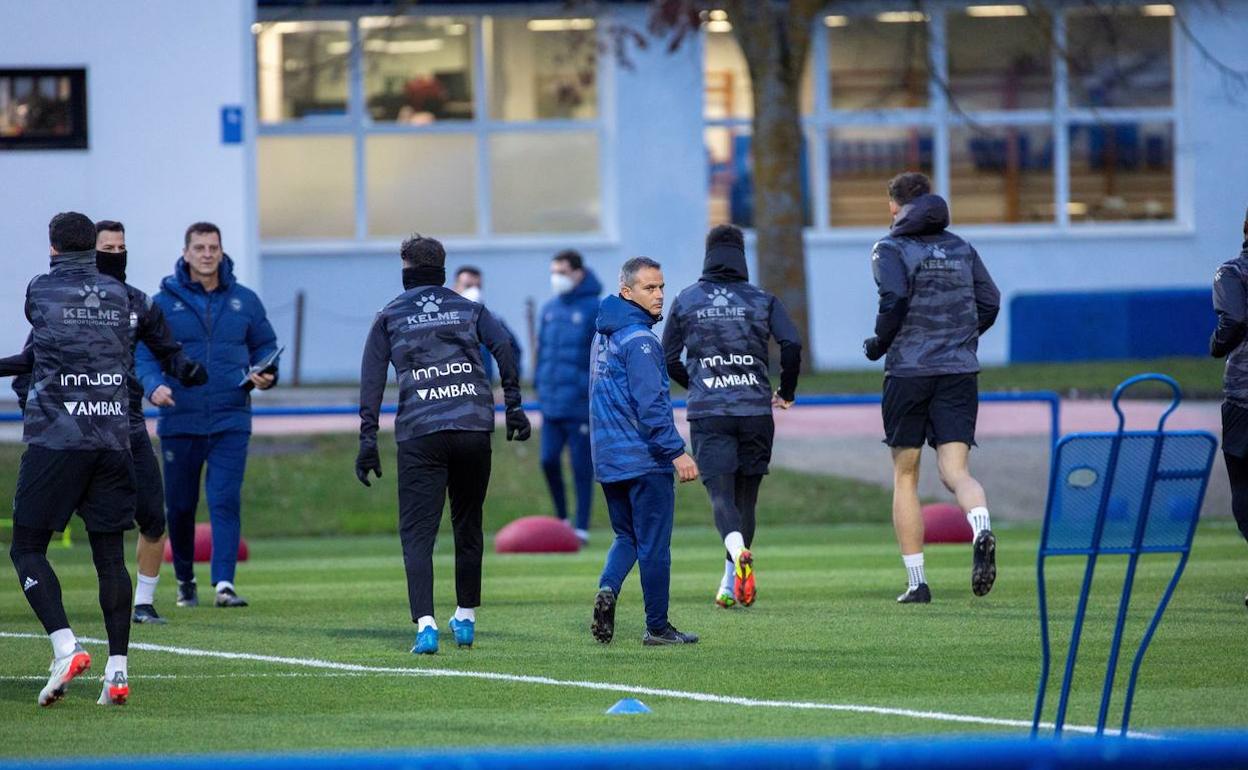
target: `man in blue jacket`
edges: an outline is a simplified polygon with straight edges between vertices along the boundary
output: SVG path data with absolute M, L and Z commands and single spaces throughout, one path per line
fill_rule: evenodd
M 555 295 L 541 310 L 534 383 L 543 416 L 541 447 L 541 462 L 558 517 L 566 522 L 568 515 L 562 469 L 562 451 L 566 445 L 570 454 L 576 494 L 575 532 L 581 543 L 587 543 L 592 497 L 593 468 L 589 432 L 589 360 L 602 285 L 594 274 L 584 266 L 582 255 L 573 250 L 565 250 L 555 255 L 551 263 L 551 285 Z
M 217 607 L 247 607 L 247 602 L 235 592 L 234 579 L 240 536 L 241 492 L 251 428 L 250 389 L 270 389 L 277 381 L 277 361 L 265 371 L 248 373 L 278 349 L 275 334 L 258 295 L 235 281 L 232 261 L 222 250 L 220 230 L 212 223 L 197 222 L 186 229 L 183 253 L 172 274 L 163 279 L 160 291 L 153 297 L 189 358 L 203 362 L 210 376 L 206 386 L 192 390 L 166 378 L 151 353 L 141 344 L 136 353 L 136 369 L 149 400 L 161 409 L 157 429 L 164 458 L 165 503 L 180 607 L 198 606 L 198 596 L 193 570 L 195 512 L 198 504 L 201 472 L 207 464 L 205 484 L 212 530 L 211 574 Z
M 608 643 L 613 639 L 615 607 L 623 582 L 634 563 L 639 563 L 646 618 L 645 645 L 693 644 L 699 637 L 678 631 L 668 620 L 670 577 L 670 547 L 675 501 L 673 467 L 682 483 L 698 479 L 698 469 L 675 428 L 662 346 L 652 327 L 662 318 L 664 280 L 660 264 L 644 256 L 629 259 L 621 269 L 619 294 L 604 298 L 597 319 L 590 378 L 591 418 L 591 444 L 595 471 L 603 489 L 615 537 L 606 559 L 594 605 L 591 632 L 599 642 Z

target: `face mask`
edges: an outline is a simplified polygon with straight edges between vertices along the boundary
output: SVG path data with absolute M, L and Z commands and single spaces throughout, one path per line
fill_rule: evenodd
M 461 292 L 461 296 L 470 301 L 477 303 L 482 303 L 482 289 L 478 286 L 471 286 L 466 288 Z
M 567 294 L 575 287 L 571 276 L 561 273 L 552 273 L 550 279 L 552 291 L 557 295 Z
M 97 268 L 100 272 L 113 277 L 120 281 L 125 282 L 127 261 L 127 251 L 111 252 L 96 251 Z

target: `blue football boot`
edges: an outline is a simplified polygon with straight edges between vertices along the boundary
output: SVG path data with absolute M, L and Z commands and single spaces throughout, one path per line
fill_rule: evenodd
M 417 633 L 415 643 L 411 650 L 412 654 L 435 654 L 438 650 L 438 629 L 432 626 L 430 626 Z
M 462 648 L 466 647 L 471 648 L 474 642 L 475 622 L 470 620 L 462 620 L 452 619 L 449 624 L 454 636 L 457 646 Z

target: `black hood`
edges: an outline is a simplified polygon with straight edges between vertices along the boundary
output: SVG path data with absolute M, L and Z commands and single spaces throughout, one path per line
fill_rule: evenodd
M 749 280 L 748 269 L 743 249 L 733 244 L 725 243 L 717 243 L 709 248 L 705 256 L 701 280 L 716 283 L 722 283 L 741 282 Z
M 902 207 L 890 230 L 890 235 L 895 236 L 929 235 L 944 231 L 950 223 L 948 205 L 939 195 L 927 194 L 919 197 Z

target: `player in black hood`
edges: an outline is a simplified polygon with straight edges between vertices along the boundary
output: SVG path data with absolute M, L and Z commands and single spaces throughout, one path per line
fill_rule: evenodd
M 725 568 L 715 600 L 720 607 L 754 603 L 756 589 L 751 548 L 755 527 L 755 509 L 761 480 L 768 471 L 774 433 L 773 408 L 788 409 L 794 401 L 802 349 L 800 335 L 780 300 L 749 282 L 742 231 L 731 225 L 719 225 L 707 235 L 703 274 L 698 282 L 682 291 L 673 305 L 662 340 L 669 377 L 689 390 L 688 410 L 694 454 L 711 501 L 715 524 L 727 550 Z M 773 393 L 769 377 L 768 344 L 773 337 L 781 347 L 780 387 Z

